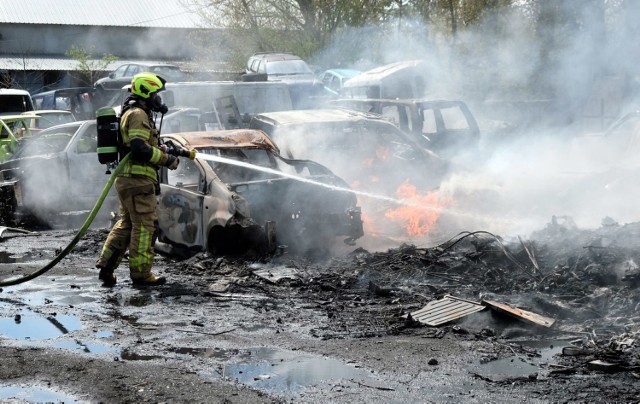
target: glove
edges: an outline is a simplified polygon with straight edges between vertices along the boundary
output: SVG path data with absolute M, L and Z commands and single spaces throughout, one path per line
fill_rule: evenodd
M 171 170 L 173 170 L 177 169 L 179 162 L 179 158 L 172 155 L 167 155 L 167 161 L 165 165 L 167 167 Z

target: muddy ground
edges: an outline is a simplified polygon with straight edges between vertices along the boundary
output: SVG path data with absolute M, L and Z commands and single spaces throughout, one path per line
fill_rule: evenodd
M 93 265 L 109 229 L 91 228 L 69 256 L 47 274 L 27 283 L 2 288 L 0 295 L 0 402 L 443 402 L 637 402 L 640 389 L 640 326 L 639 263 L 640 224 L 621 225 L 609 220 L 598 230 L 585 231 L 555 220 L 526 240 L 502 240 L 500 236 L 482 232 L 461 234 L 429 248 L 404 244 L 385 251 L 369 251 L 355 246 L 312 258 L 295 256 L 282 249 L 277 255 L 252 259 L 198 255 L 186 259 L 158 254 L 156 270 L 168 277 L 168 285 L 155 288 L 134 288 L 128 279 L 126 268 L 118 269 L 119 283 L 113 288 L 101 287 Z M 6 232 L 0 241 L 0 275 L 2 279 L 34 271 L 49 262 L 74 237 L 74 230 L 44 230 L 33 236 Z M 552 327 L 536 326 L 488 309 L 436 327 L 419 324 L 406 315 L 447 294 L 478 301 L 485 299 L 503 302 L 556 320 Z

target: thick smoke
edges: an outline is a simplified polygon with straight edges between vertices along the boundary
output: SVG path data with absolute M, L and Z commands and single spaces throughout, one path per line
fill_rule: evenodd
M 372 28 L 350 29 L 319 57 L 320 64 L 329 67 L 365 67 L 403 60 L 425 59 L 432 79 L 425 98 L 462 99 L 469 104 L 483 128 L 480 151 L 470 156 L 460 149 L 456 167 L 440 187 L 441 192 L 453 196 L 453 202 L 442 215 L 440 234 L 454 233 L 460 230 L 488 230 L 507 236 L 528 233 L 545 225 L 554 216 L 571 216 L 579 227 L 597 227 L 607 215 L 620 223 L 639 220 L 640 212 L 635 202 L 640 191 L 633 181 L 633 166 L 628 163 L 622 171 L 620 165 L 631 160 L 630 143 L 614 142 L 607 138 L 582 135 L 603 129 L 622 113 L 633 108 L 628 102 L 635 100 L 633 65 L 637 55 L 628 53 L 637 48 L 637 29 L 621 20 L 621 16 L 636 15 L 638 7 L 628 5 L 626 11 L 613 5 L 596 7 L 596 2 L 566 2 L 553 5 L 553 9 L 534 14 L 534 10 L 516 7 L 507 15 L 488 14 L 472 29 L 461 30 L 455 39 L 446 39 L 435 34 L 431 26 L 412 21 L 399 21 L 392 30 L 380 32 Z M 335 59 L 350 44 L 359 44 L 348 49 L 361 49 L 356 62 L 348 66 Z M 502 125 L 510 130 L 491 131 Z M 558 15 L 566 17 L 566 21 L 557 21 Z

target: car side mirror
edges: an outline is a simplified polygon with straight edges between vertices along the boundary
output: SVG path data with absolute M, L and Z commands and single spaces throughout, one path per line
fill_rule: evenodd
M 112 79 L 115 77 L 115 73 L 113 72 L 109 74 L 108 77 Z

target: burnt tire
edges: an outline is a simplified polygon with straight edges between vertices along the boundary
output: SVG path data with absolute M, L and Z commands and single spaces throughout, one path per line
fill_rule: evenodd
M 262 228 L 257 225 L 253 225 L 246 228 L 238 225 L 228 227 L 216 226 L 211 229 L 207 241 L 207 251 L 213 255 L 229 255 L 233 256 L 242 255 L 260 255 L 265 253 L 267 249 L 266 237 Z

